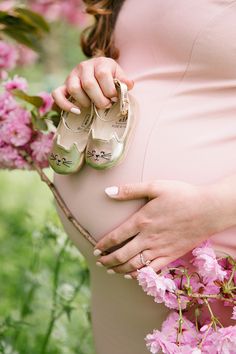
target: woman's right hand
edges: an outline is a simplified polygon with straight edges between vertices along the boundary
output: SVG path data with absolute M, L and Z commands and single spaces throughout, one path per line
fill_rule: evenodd
M 134 84 L 133 80 L 129 79 L 115 60 L 105 57 L 98 57 L 90 59 L 81 62 L 74 68 L 66 79 L 65 84 L 55 89 L 52 93 L 52 95 L 56 103 L 61 109 L 79 114 L 80 112 L 79 108 L 91 106 L 91 101 L 99 108 L 103 109 L 108 108 L 111 104 L 111 99 L 118 96 L 113 79 L 116 78 L 127 85 L 128 89 L 132 89 Z M 69 101 L 69 96 L 71 96 L 76 100 L 76 104 Z

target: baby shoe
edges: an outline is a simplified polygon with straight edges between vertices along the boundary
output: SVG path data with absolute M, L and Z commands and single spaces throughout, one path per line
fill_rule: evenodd
M 111 108 L 105 109 L 97 109 L 94 105 L 94 118 L 89 135 L 85 155 L 85 160 L 88 165 L 96 169 L 106 169 L 114 166 L 123 159 L 128 148 L 128 144 L 130 140 L 131 132 L 133 131 L 135 120 L 135 106 L 136 104 L 134 99 L 128 92 L 126 84 L 121 82 L 117 79 L 113 79 L 116 86 L 118 95 L 118 102 L 113 102 Z
M 90 108 L 81 109 L 81 113 L 79 115 L 69 112 L 62 111 L 61 118 L 60 122 L 55 133 L 51 150 L 49 156 L 49 164 L 57 174 L 71 174 L 79 171 L 83 164 L 84 160 L 84 153 L 86 146 L 90 130 L 94 115 L 93 110 L 93 105 L 91 105 Z

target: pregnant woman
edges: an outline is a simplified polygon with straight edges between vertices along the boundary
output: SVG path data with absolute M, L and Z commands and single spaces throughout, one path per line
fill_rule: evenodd
M 89 231 L 97 241 L 95 249 L 78 232 L 58 207 L 58 211 L 67 233 L 87 259 L 91 272 L 92 310 L 92 322 L 95 342 L 96 354 L 148 354 L 144 340 L 145 335 L 161 325 L 168 311 L 145 294 L 135 279 L 144 262 L 151 261 L 150 265 L 156 271 L 177 258 L 184 256 L 204 240 L 211 238 L 214 248 L 236 256 L 236 0 L 162 0 L 87 1 L 88 9 L 96 18 L 95 24 L 83 39 L 83 48 L 89 59 L 78 64 L 67 78 L 64 85 L 56 89 L 53 94 L 56 102 L 63 110 L 76 112 L 94 102 L 97 108 L 105 109 L 117 95 L 113 79 L 117 78 L 126 84 L 139 106 L 136 129 L 127 155 L 120 164 L 105 170 L 97 170 L 85 164 L 78 173 L 65 176 L 55 174 L 55 183 L 71 211 L 83 227 Z M 107 255 L 100 253 L 114 246 L 119 248 Z M 71 95 L 77 100 L 77 106 L 67 99 Z

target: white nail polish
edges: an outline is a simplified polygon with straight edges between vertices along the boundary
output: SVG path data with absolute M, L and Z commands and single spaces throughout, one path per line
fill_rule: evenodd
M 115 274 L 115 271 L 112 269 L 108 269 L 107 272 L 109 274 Z
M 97 261 L 96 264 L 98 267 L 103 267 L 103 264 L 101 262 Z
M 79 115 L 81 112 L 82 111 L 78 108 L 74 107 L 72 107 L 70 111 L 72 113 Z
M 125 274 L 124 277 L 126 279 L 132 279 L 132 276 L 128 274 Z
M 112 187 L 108 187 L 105 189 L 105 193 L 109 196 L 117 195 L 118 193 L 118 187 L 116 186 L 110 186 Z
M 118 100 L 118 98 L 116 97 L 112 97 L 111 100 L 113 102 L 117 102 Z
M 98 249 L 95 249 L 93 253 L 95 255 L 93 256 L 98 256 L 102 254 L 102 251 Z

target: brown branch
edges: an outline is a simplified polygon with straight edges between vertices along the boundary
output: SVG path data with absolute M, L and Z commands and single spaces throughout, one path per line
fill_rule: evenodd
M 82 227 L 73 215 L 65 203 L 63 199 L 54 184 L 46 175 L 43 171 L 38 165 L 34 163 L 33 166 L 40 176 L 41 180 L 46 183 L 52 192 L 56 200 L 68 219 L 83 236 L 86 240 L 90 242 L 93 246 L 95 246 L 97 242 L 96 241 L 87 230 Z
M 186 295 L 190 298 L 200 298 L 205 299 L 209 298 L 223 301 L 230 302 L 234 304 L 236 304 L 236 300 L 231 298 L 232 299 L 223 297 L 225 296 L 214 294 L 204 294 L 196 293 L 188 295 L 183 291 L 182 290 L 178 290 L 179 295 Z

